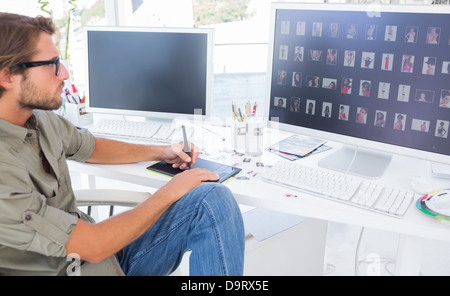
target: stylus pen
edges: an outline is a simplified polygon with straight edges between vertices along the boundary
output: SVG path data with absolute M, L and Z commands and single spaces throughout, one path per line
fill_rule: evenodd
M 183 135 L 184 147 L 184 152 L 189 155 L 190 158 L 191 156 L 191 152 L 188 142 L 186 132 L 185 126 L 183 124 L 182 126 Z M 188 166 L 189 169 L 191 165 L 191 164 L 189 161 Z

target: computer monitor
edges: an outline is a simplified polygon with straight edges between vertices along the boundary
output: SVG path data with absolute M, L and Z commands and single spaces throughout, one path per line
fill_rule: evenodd
M 88 27 L 85 31 L 87 70 L 86 111 L 91 112 L 141 116 L 167 120 L 179 117 L 188 118 L 195 116 L 207 117 L 211 116 L 213 75 L 212 59 L 213 45 L 213 29 L 175 28 L 94 27 Z
M 280 3 L 273 4 L 268 74 L 268 102 L 266 112 L 270 121 L 277 121 L 281 129 L 344 143 L 344 149 L 319 162 L 321 166 L 350 172 L 368 177 L 378 177 L 383 174 L 393 153 L 450 164 L 450 26 L 450 7 L 443 5 L 391 5 L 371 4 L 367 5 L 331 4 Z

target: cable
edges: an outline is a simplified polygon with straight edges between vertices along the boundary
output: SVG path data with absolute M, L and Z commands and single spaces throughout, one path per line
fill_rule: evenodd
M 359 276 L 359 266 L 364 263 L 372 264 L 376 263 L 381 264 L 381 263 L 385 263 L 385 268 L 386 272 L 390 275 L 395 275 L 393 274 L 395 273 L 388 269 L 388 265 L 395 264 L 395 260 L 383 257 L 379 257 L 379 261 L 378 262 L 374 262 L 374 260 L 365 258 L 367 259 L 358 260 L 359 249 L 361 244 L 362 237 L 365 229 L 364 227 L 361 227 L 361 230 L 359 236 L 355 253 L 355 258 L 354 262 L 355 266 L 354 267 L 356 276 Z
M 336 266 L 332 264 L 328 264 L 327 263 L 326 268 L 323 272 L 323 275 L 327 275 L 333 273 L 336 268 Z

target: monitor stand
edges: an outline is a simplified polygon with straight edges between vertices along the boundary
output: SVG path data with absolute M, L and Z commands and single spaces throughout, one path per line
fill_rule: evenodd
M 344 147 L 319 161 L 318 166 L 325 168 L 335 170 L 371 179 L 380 178 L 387 168 L 392 158 L 391 154 L 384 153 L 359 147 L 344 146 Z
M 152 117 L 144 117 L 145 122 L 151 123 L 164 124 L 171 124 L 173 121 L 173 119 L 166 118 Z

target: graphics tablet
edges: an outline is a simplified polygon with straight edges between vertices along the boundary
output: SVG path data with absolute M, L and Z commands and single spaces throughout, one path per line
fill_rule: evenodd
M 218 163 L 204 159 L 198 158 L 196 164 L 191 168 L 205 168 L 209 170 L 218 174 L 220 179 L 216 181 L 221 183 L 239 173 L 242 169 L 235 167 Z M 151 171 L 153 171 L 164 174 L 164 175 L 173 176 L 185 170 L 182 170 L 177 168 L 173 168 L 171 164 L 162 161 L 154 164 L 146 168 Z

